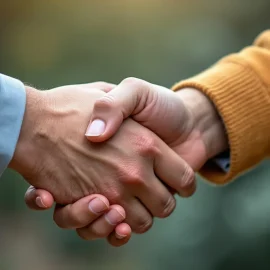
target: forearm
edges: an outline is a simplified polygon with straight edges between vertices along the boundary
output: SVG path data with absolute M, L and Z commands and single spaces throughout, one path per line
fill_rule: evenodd
M 6 168 L 12 159 L 14 153 L 19 136 L 23 118 L 25 109 L 26 99 L 26 95 L 24 86 L 21 82 L 17 80 L 4 75 L 0 74 L 0 133 L 1 131 L 0 140 L 0 176 Z
M 242 50 L 239 54 L 234 54 L 224 58 L 215 65 L 202 73 L 190 79 L 179 83 L 174 86 L 173 90 L 180 90 L 188 87 L 192 87 L 197 89 L 203 93 L 214 103 L 226 129 L 227 134 L 230 147 L 230 169 L 227 174 L 217 171 L 215 167 L 206 170 L 202 169 L 202 174 L 211 181 L 216 183 L 223 184 L 228 182 L 246 170 L 257 164 L 269 154 L 269 149 L 270 135 L 269 131 L 270 125 L 270 79 L 269 75 L 270 69 L 270 31 L 264 33 L 255 41 L 254 45 Z

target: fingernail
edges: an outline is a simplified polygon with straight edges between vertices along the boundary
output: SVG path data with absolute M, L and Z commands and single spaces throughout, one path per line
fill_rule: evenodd
M 118 239 L 122 239 L 126 237 L 128 235 L 123 235 L 116 233 L 115 234 L 116 238 Z
M 96 198 L 91 201 L 90 200 L 89 207 L 90 211 L 91 211 L 96 214 L 99 214 L 103 212 L 109 208 L 109 204 L 108 206 L 105 202 L 98 198 Z
M 41 197 L 39 196 L 38 196 L 35 201 L 36 201 L 37 206 L 39 206 L 41 208 L 46 208 L 46 206 L 43 201 Z
M 90 125 L 89 125 L 85 134 L 87 136 L 99 136 L 103 134 L 105 130 L 105 122 L 99 119 L 94 120 Z
M 112 225 L 116 225 L 124 220 L 125 218 L 124 214 L 122 214 L 118 211 L 114 209 L 110 210 L 107 214 L 106 212 L 105 218 L 108 222 L 109 223 Z

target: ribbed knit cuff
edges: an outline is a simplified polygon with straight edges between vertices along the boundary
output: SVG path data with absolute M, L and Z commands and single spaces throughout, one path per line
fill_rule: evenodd
M 230 148 L 230 169 L 228 173 L 224 173 L 219 167 L 210 162 L 203 167 L 200 172 L 203 177 L 216 184 L 223 184 L 227 183 L 243 172 L 255 165 L 265 158 L 269 150 L 270 134 L 269 130 L 270 124 L 270 98 L 267 89 L 260 79 L 252 69 L 236 61 L 221 61 L 213 67 L 194 77 L 176 84 L 172 89 L 175 91 L 185 88 L 195 88 L 201 91 L 209 97 L 215 105 L 224 123 L 228 136 Z

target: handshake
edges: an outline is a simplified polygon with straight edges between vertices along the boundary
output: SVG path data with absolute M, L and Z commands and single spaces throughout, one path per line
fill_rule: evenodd
M 228 149 L 228 142 L 223 124 L 213 104 L 203 93 L 195 89 L 186 88 L 176 92 L 135 78 L 127 78 L 117 86 L 101 82 L 60 87 L 47 91 L 39 91 L 30 87 L 26 87 L 27 100 L 25 113 L 17 146 L 9 167 L 21 174 L 31 186 L 26 193 L 25 199 L 28 206 L 33 209 L 42 210 L 51 208 L 56 201 L 54 220 L 60 228 L 75 229 L 80 237 L 87 240 L 106 237 L 111 245 L 120 246 L 128 242 L 132 231 L 136 233 L 144 233 L 151 227 L 154 217 L 165 218 L 172 213 L 176 205 L 174 196 L 176 193 L 183 197 L 190 197 L 196 189 L 194 171 L 198 170 L 209 160 Z

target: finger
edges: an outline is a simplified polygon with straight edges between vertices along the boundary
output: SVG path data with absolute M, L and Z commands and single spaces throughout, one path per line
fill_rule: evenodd
M 145 207 L 140 201 L 140 200 L 134 197 L 129 197 L 131 198 L 122 204 L 122 205 L 125 210 L 126 214 L 126 217 L 125 222 L 130 225 L 131 228 L 133 232 L 140 234 L 147 232 L 152 226 L 153 224 L 153 217 Z
M 145 105 L 149 95 L 151 89 L 150 84 L 144 81 L 137 79 L 126 79 L 107 94 L 100 98 L 95 102 L 90 123 L 85 134 L 88 139 L 93 142 L 101 142 L 106 140 L 113 136 L 119 128 L 124 119 L 131 115 L 135 115 L 145 108 Z
M 178 192 L 178 194 L 184 197 L 189 197 L 194 193 L 196 189 L 195 174 L 191 167 L 163 142 L 160 142 L 160 153 L 156 157 L 154 163 L 154 169 L 155 173 L 164 183 L 172 188 Z
M 176 201 L 174 197 L 171 193 L 157 177 L 156 177 L 153 172 L 147 176 L 147 181 L 141 181 L 141 185 L 137 183 L 136 185 L 132 186 L 132 191 L 135 196 L 138 197 L 141 202 L 148 210 L 154 217 L 164 218 L 169 216 L 174 210 L 176 205 Z
M 109 202 L 106 197 L 98 194 L 94 194 L 83 198 L 72 204 L 64 206 L 57 206 L 54 213 L 54 220 L 60 228 L 73 229 L 81 228 L 87 226 L 98 218 L 103 214 L 109 209 Z
M 131 227 L 126 223 L 122 223 L 118 225 L 117 225 L 114 231 L 107 237 L 107 241 L 113 246 L 115 247 L 119 247 L 126 244 L 130 240 L 132 231 L 131 232 Z
M 86 240 L 92 240 L 100 238 L 104 238 L 110 235 L 117 225 L 121 223 L 125 218 L 125 211 L 122 206 L 116 205 L 112 205 L 108 211 L 108 212 L 103 215 L 89 225 L 83 228 L 77 229 L 77 232 L 80 237 Z
M 37 210 L 44 210 L 49 209 L 53 206 L 54 200 L 53 196 L 48 191 L 40 189 L 36 189 L 35 187 L 31 186 L 26 190 L 25 197 L 24 196 L 25 202 L 30 209 Z

